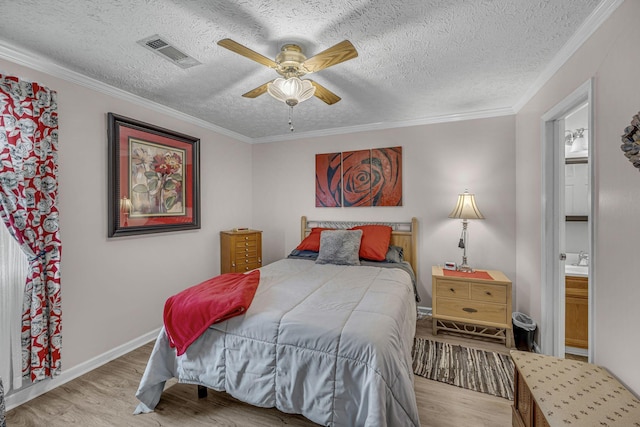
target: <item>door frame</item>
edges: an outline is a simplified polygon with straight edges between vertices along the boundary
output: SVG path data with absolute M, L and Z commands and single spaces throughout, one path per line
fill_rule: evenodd
M 542 232 L 541 249 L 541 306 L 540 349 L 542 353 L 564 358 L 565 347 L 564 340 L 565 293 L 564 278 L 564 261 L 560 261 L 560 253 L 565 249 L 560 247 L 560 243 L 564 237 L 560 235 L 565 219 L 561 217 L 560 213 L 564 200 L 560 198 L 564 193 L 564 188 L 560 188 L 560 183 L 564 183 L 564 167 L 565 163 L 564 146 L 564 132 L 559 132 L 558 121 L 562 120 L 577 107 L 588 102 L 588 122 L 587 129 L 588 151 L 589 207 L 588 234 L 589 249 L 588 306 L 588 357 L 590 362 L 594 360 L 594 297 L 596 256 L 594 243 L 596 219 L 594 214 L 595 196 L 594 115 L 594 79 L 589 79 L 541 117 L 542 157 L 542 204 L 541 227 Z

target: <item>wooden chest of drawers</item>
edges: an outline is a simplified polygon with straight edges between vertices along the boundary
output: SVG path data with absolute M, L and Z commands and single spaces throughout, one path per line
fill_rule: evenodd
M 507 347 L 512 347 L 512 303 L 511 282 L 502 272 L 493 270 L 476 272 L 479 274 L 458 273 L 461 275 L 446 275 L 441 267 L 432 266 L 432 302 L 433 330 L 434 336 L 440 330 L 494 338 L 504 342 Z
M 221 257 L 221 274 L 226 273 L 242 272 L 249 271 L 262 266 L 262 232 L 258 230 L 248 230 L 232 231 L 223 231 L 220 233 Z

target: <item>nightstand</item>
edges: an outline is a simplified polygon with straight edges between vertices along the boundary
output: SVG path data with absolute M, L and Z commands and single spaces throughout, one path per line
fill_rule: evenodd
M 456 332 L 495 339 L 504 343 L 508 348 L 512 347 L 512 283 L 502 272 L 495 270 L 477 270 L 473 273 L 465 273 L 454 271 L 444 270 L 440 267 L 432 266 L 432 304 L 433 334 L 437 335 L 438 331 Z
M 221 274 L 225 273 L 246 272 L 262 266 L 262 231 L 248 229 L 250 230 L 228 231 L 220 231 Z

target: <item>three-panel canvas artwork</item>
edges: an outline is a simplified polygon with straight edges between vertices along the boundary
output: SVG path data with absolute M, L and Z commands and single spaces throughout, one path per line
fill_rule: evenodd
M 316 154 L 316 207 L 394 206 L 402 206 L 402 147 L 390 147 L 365 150 L 351 151 L 339 153 Z

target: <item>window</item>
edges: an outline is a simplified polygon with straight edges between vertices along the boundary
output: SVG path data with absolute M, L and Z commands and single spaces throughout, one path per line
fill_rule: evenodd
M 5 393 L 22 386 L 21 367 L 21 346 L 20 335 L 23 299 L 23 294 L 28 267 L 27 259 L 18 244 L 9 232 L 4 224 L 0 222 L 0 377 L 2 377 Z

